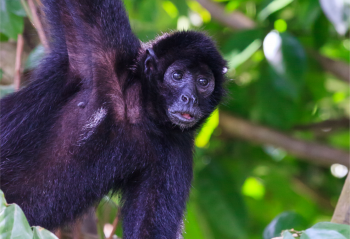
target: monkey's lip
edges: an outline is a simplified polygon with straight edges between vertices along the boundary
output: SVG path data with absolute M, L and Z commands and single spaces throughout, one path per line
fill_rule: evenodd
M 196 117 L 192 114 L 188 112 L 172 112 L 172 115 L 176 117 L 179 120 L 185 122 L 192 122 L 196 120 Z

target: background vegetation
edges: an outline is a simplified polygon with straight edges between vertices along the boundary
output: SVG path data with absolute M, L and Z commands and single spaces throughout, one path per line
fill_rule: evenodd
M 207 239 L 218 238 L 270 238 L 280 235 L 281 230 L 293 228 L 297 230 L 305 229 L 321 221 L 330 221 L 342 188 L 349 164 L 349 119 L 350 114 L 349 65 L 350 42 L 348 34 L 350 7 L 349 2 L 344 0 L 197 0 L 124 0 L 133 30 L 142 41 L 149 41 L 163 32 L 186 29 L 205 31 L 215 39 L 220 50 L 228 62 L 227 85 L 228 93 L 226 99 L 198 134 L 196 140 L 194 181 L 185 221 L 185 238 Z M 41 30 L 40 22 L 45 26 L 40 9 L 41 1 L 0 0 L 0 38 L 1 42 L 0 57 L 0 92 L 1 96 L 13 91 L 21 85 L 25 86 L 32 70 L 45 52 L 45 34 Z M 118 225 L 117 234 L 121 236 L 121 223 L 117 223 L 118 198 L 105 197 L 97 211 L 98 224 L 91 223 L 92 212 L 76 226 L 75 234 L 93 234 L 98 231 L 101 237 L 113 230 L 113 223 Z M 57 233 L 64 236 L 64 230 Z

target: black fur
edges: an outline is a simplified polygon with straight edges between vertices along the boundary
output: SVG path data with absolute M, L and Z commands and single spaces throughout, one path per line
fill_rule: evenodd
M 1 163 L 1 187 L 9 203 L 17 203 L 22 207 L 31 225 L 38 225 L 52 229 L 73 221 L 111 190 L 122 193 L 123 238 L 176 238 L 179 232 L 192 177 L 192 156 L 194 132 L 219 103 L 223 93 L 223 70 L 225 63 L 210 39 L 202 33 L 187 31 L 166 34 L 149 43 L 141 43 L 132 32 L 122 2 L 114 0 L 43 0 L 50 42 L 50 50 L 33 75 L 33 81 L 27 87 L 1 100 Z M 215 76 L 215 88 L 211 95 L 200 102 L 201 118 L 194 126 L 183 128 L 174 125 L 167 116 L 167 92 L 164 88 L 163 79 L 166 70 L 174 61 L 182 59 L 207 65 Z M 149 55 L 146 49 L 152 49 L 156 57 L 153 68 L 148 72 L 144 63 Z

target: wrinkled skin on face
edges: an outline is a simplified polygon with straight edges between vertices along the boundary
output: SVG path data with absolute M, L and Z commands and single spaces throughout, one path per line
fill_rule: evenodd
M 167 107 L 166 113 L 171 122 L 183 129 L 192 127 L 205 116 L 204 109 L 208 108 L 207 103 L 207 98 L 211 95 L 214 90 L 215 84 L 215 79 L 213 74 L 207 65 L 200 63 L 195 64 L 185 60 L 178 60 L 169 66 L 164 75 L 164 85 L 167 89 L 166 103 Z

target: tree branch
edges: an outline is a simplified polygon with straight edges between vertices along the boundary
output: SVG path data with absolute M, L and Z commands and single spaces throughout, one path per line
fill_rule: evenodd
M 327 130 L 345 129 L 349 130 L 350 124 L 350 119 L 345 117 L 343 118 L 338 119 L 334 119 L 326 120 L 321 122 L 305 125 L 298 125 L 294 127 L 294 129 L 299 130 L 311 130 L 320 131 Z
M 253 28 L 255 27 L 255 23 L 241 12 L 235 11 L 231 13 L 227 13 L 221 5 L 217 3 L 213 2 L 209 0 L 197 0 L 203 7 L 207 9 L 214 18 L 225 25 L 234 29 L 248 29 Z
M 119 220 L 119 215 L 120 217 L 119 213 L 119 209 L 117 213 L 117 214 L 114 220 L 112 225 L 113 227 L 113 228 L 110 235 L 109 235 L 108 239 L 113 239 L 113 237 L 117 228 Z
M 21 81 L 21 64 L 23 49 L 24 43 L 22 34 L 18 34 L 17 44 L 16 53 L 15 70 L 14 84 L 15 90 L 19 90 Z
M 331 73 L 341 80 L 346 82 L 349 83 L 350 83 L 350 69 L 349 64 L 339 61 L 334 60 L 321 55 L 317 53 L 313 53 L 312 55 L 321 65 L 325 70 Z
M 42 44 L 45 48 L 47 50 L 49 49 L 47 39 L 43 30 L 43 28 L 40 20 L 37 13 L 37 9 L 33 1 L 34 0 L 28 0 L 28 3 L 31 10 L 33 21 L 34 24 L 39 36 L 40 40 Z
M 348 174 L 348 175 L 345 182 L 339 199 L 335 210 L 332 218 L 331 222 L 350 225 L 350 207 L 349 203 L 350 195 L 350 174 Z
M 262 144 L 273 145 L 273 146 L 282 148 L 289 153 L 306 160 L 327 166 L 331 164 L 337 163 L 349 166 L 349 160 L 350 156 L 349 152 L 346 152 L 339 149 L 335 149 L 328 146 L 297 139 L 272 129 L 254 124 L 244 120 L 231 116 L 226 113 L 220 112 L 220 125 L 227 135 L 240 138 Z

